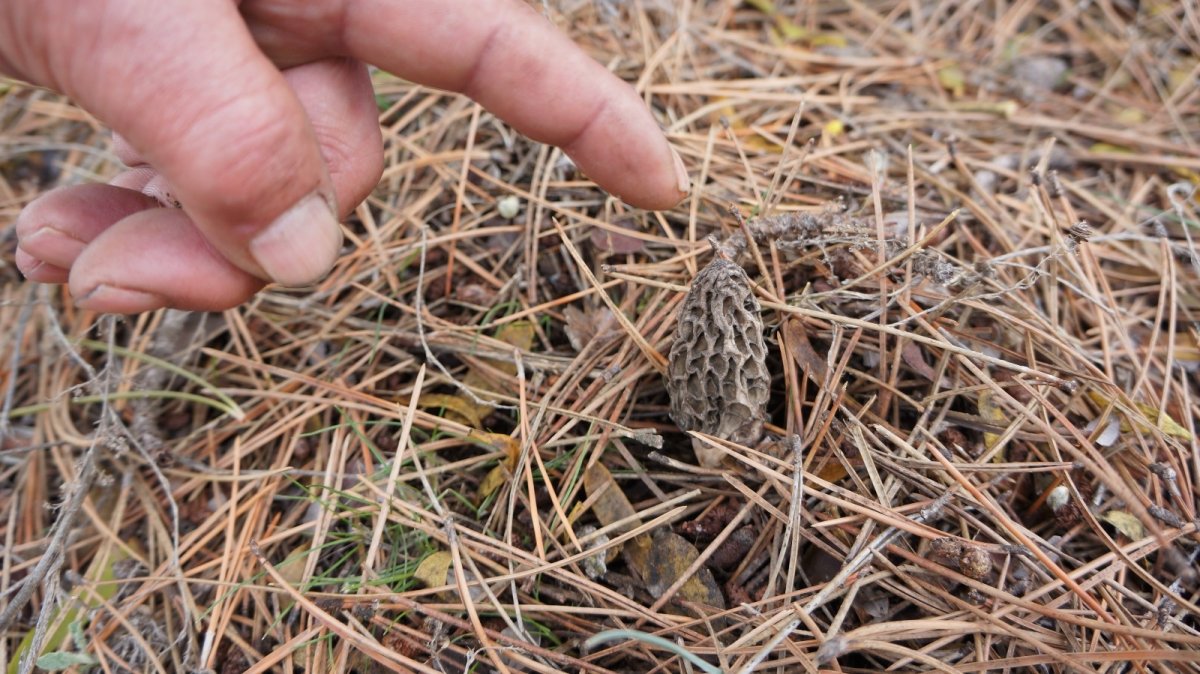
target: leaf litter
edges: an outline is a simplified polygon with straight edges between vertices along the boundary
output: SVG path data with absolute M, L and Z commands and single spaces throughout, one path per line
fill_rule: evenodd
M 78 671 L 465 671 L 1200 671 L 1196 531 L 1200 230 L 1196 12 L 1187 2 L 1005 3 L 965 12 L 960 3 L 754 3 L 546 2 L 538 8 L 643 93 L 692 172 L 695 189 L 678 209 L 656 215 L 630 209 L 594 188 L 560 152 L 523 139 L 466 99 L 374 73 L 388 162 L 381 185 L 346 225 L 350 243 L 329 279 L 306 291 L 271 288 L 241 308 L 197 320 L 168 311 L 116 321 L 75 309 L 63 290 L 23 284 L 12 261 L 12 218 L 45 189 L 120 170 L 106 138 L 63 98 L 10 81 L 0 86 L 0 208 L 7 246 L 0 248 L 0 389 L 5 393 L 0 429 L 0 660 L 13 671 L 73 667 Z M 742 266 L 760 310 L 768 389 L 759 441 L 745 445 L 699 430 L 685 435 L 671 419 L 665 370 L 686 290 L 716 254 Z M 715 467 L 696 465 L 693 441 L 715 453 Z M 139 571 L 113 573 L 118 558 Z

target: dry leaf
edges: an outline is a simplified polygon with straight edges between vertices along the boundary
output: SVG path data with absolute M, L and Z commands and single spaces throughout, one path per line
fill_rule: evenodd
M 792 356 L 803 371 L 808 376 L 817 384 L 824 384 L 826 377 L 827 365 L 825 359 L 816 352 L 811 343 L 802 322 L 795 318 L 789 317 L 784 323 L 782 328 L 786 335 L 788 346 Z
M 654 534 L 646 567 L 642 572 L 642 577 L 650 594 L 656 598 L 661 597 L 699 557 L 699 552 L 693 545 L 677 534 L 661 529 Z M 723 609 L 725 605 L 720 589 L 710 571 L 702 566 L 695 574 L 686 580 L 675 595 L 678 599 Z
M 473 428 L 478 428 L 483 425 L 483 421 L 490 412 L 492 408 L 479 405 L 459 395 L 427 393 L 421 395 L 418 402 L 418 407 L 425 410 L 444 410 L 446 418 L 450 418 Z
M 622 552 L 628 566 L 646 585 L 648 591 L 656 598 L 663 594 L 699 556 L 697 549 L 680 536 L 669 531 L 659 530 L 653 536 L 642 534 L 627 542 Z M 595 464 L 584 473 L 584 485 L 589 497 L 600 494 L 591 508 L 602 525 L 607 526 L 623 520 L 630 521 L 617 532 L 633 530 L 638 524 L 637 519 L 627 519 L 636 516 L 636 511 L 603 464 Z M 685 582 L 676 596 L 687 601 L 724 608 L 724 599 L 717 584 L 708 569 L 702 569 Z
M 532 323 L 525 321 L 518 321 L 500 326 L 495 333 L 494 338 L 524 351 L 529 351 L 532 346 L 535 333 Z M 454 395 L 446 397 L 458 399 L 459 403 L 444 406 L 448 409 L 454 409 L 457 415 L 473 420 L 465 423 L 474 428 L 481 428 L 484 420 L 492 413 L 493 409 L 490 405 L 479 404 L 463 396 Z M 463 379 L 463 383 L 468 389 L 494 392 L 504 392 L 493 381 L 473 367 Z M 515 376 L 517 367 L 511 360 L 481 359 L 491 367 L 508 375 Z M 431 395 L 423 395 L 419 404 L 424 409 L 426 400 Z
M 607 306 L 593 307 L 585 311 L 573 306 L 569 306 L 564 310 L 565 322 L 564 330 L 572 346 L 576 352 L 582 351 L 584 346 L 594 341 L 604 344 L 622 336 L 622 331 L 620 325 L 612 311 Z
M 478 488 L 478 499 L 480 503 L 484 501 L 503 485 L 510 481 L 520 454 L 520 446 L 516 439 L 506 435 L 494 433 L 480 433 L 471 435 L 472 439 L 481 441 L 506 452 L 504 459 L 487 474 L 481 482 Z
M 615 481 L 606 467 L 598 463 L 588 469 L 584 475 L 584 485 L 589 498 L 599 494 L 592 506 L 592 511 L 603 526 L 608 526 L 616 522 L 636 516 L 636 511 Z M 639 573 L 646 568 L 651 541 L 649 536 L 642 534 L 627 542 L 622 550 L 630 567 Z M 615 537 L 626 531 L 636 528 L 638 521 L 634 519 L 611 534 Z
M 532 347 L 535 335 L 534 324 L 528 321 L 517 321 L 501 325 L 496 331 L 494 338 L 500 341 L 513 346 L 522 351 L 529 351 Z M 498 369 L 510 374 L 516 374 L 516 368 L 515 364 L 506 360 L 489 360 L 488 362 Z
M 932 367 L 925 362 L 924 352 L 916 342 L 910 341 L 906 341 L 901 350 L 901 359 L 915 372 L 931 382 L 934 381 L 936 374 Z
M 452 554 L 447 551 L 439 551 L 431 554 L 422 560 L 413 574 L 415 578 L 425 586 L 432 588 L 447 585 L 452 563 Z
M 816 473 L 817 477 L 830 483 L 834 483 L 848 476 L 849 473 L 845 466 L 839 460 L 832 460 L 828 462 Z
M 1175 437 L 1185 441 L 1192 441 L 1192 434 L 1166 413 L 1160 414 L 1157 407 L 1135 401 L 1134 405 L 1143 418 L 1136 421 L 1138 430 L 1146 431 L 1152 428 L 1156 428 L 1168 436 Z M 1113 400 L 1096 390 L 1088 391 L 1088 396 L 1094 403 L 1103 408 L 1112 404 Z M 1134 427 L 1126 420 L 1121 423 L 1120 428 L 1122 432 L 1130 432 Z M 1121 413 L 1120 408 L 1115 408 L 1116 413 Z
M 785 42 L 793 42 L 803 40 L 809 36 L 810 31 L 796 24 L 787 17 L 779 12 L 772 0 L 746 0 L 746 4 L 750 5 L 773 20 L 775 24 L 772 32 L 778 41 Z
M 1100 519 L 1112 525 L 1123 535 L 1132 541 L 1137 541 L 1144 537 L 1145 533 L 1144 527 L 1140 520 L 1128 512 L 1120 510 L 1110 510 L 1102 515 Z
M 979 393 L 977 403 L 979 413 L 984 422 L 1005 427 L 1008 423 L 1008 419 L 1003 409 L 995 403 L 993 391 L 985 390 Z M 984 432 L 983 436 L 985 448 L 989 450 L 993 449 L 1002 436 L 996 433 Z M 1002 461 L 1003 457 L 998 455 L 995 460 Z
M 937 78 L 942 87 L 948 91 L 956 98 L 962 97 L 965 93 L 965 75 L 961 67 L 956 63 L 952 63 L 940 68 L 937 72 Z

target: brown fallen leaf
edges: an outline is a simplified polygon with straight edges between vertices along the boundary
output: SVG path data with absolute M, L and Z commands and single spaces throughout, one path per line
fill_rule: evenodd
M 827 367 L 825 359 L 816 352 L 811 343 L 802 322 L 794 318 L 788 318 L 783 324 L 782 328 L 787 337 L 787 343 L 793 358 L 804 372 L 808 376 L 816 383 L 823 384 L 825 380 Z
M 585 311 L 573 306 L 569 306 L 564 310 L 565 322 L 564 330 L 574 350 L 579 353 L 588 344 L 595 341 L 602 345 L 621 336 L 623 332 L 614 314 L 607 306 L 603 306 L 590 308 Z
M 627 542 L 623 549 L 623 556 L 630 569 L 645 583 L 647 591 L 656 598 L 662 596 L 682 575 L 699 556 L 699 551 L 684 538 L 666 529 L 659 529 L 652 535 L 642 534 Z M 636 516 L 636 511 L 603 464 L 595 464 L 584 473 L 584 485 L 589 497 L 599 494 L 592 507 L 597 519 L 605 526 Z M 702 567 L 686 581 L 675 596 L 682 600 L 723 609 L 725 605 L 723 596 L 710 571 Z M 621 531 L 627 531 L 637 527 L 636 519 L 621 527 Z
M 472 439 L 485 443 L 497 449 L 505 450 L 505 458 L 487 474 L 481 482 L 478 489 L 478 501 L 482 503 L 502 486 L 510 480 L 520 454 L 520 446 L 516 439 L 510 436 L 496 433 L 480 433 L 472 435 Z
M 592 511 L 603 526 L 608 526 L 617 522 L 636 516 L 636 512 L 605 466 L 598 463 L 587 470 L 584 475 L 584 487 L 589 497 L 599 494 L 592 506 Z M 641 535 L 627 542 L 622 550 L 630 567 L 635 570 L 645 568 L 651 541 L 649 536 Z M 622 526 L 612 534 L 614 537 L 637 527 L 637 520 L 631 520 L 629 524 Z
M 699 557 L 699 551 L 682 537 L 672 532 L 660 529 L 653 535 L 652 544 L 645 569 L 640 572 L 650 594 L 657 599 L 663 595 L 688 569 Z M 686 580 L 675 595 L 677 599 L 722 609 L 726 608 L 724 598 L 710 570 L 702 566 Z
M 906 341 L 901 350 L 901 359 L 915 372 L 931 382 L 934 381 L 936 374 L 932 367 L 925 362 L 924 352 L 916 342 L 910 341 Z

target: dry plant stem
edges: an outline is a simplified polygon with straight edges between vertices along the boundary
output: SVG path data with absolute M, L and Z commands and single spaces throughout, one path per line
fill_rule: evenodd
M 44 610 L 39 612 L 34 628 L 34 636 L 19 664 L 18 674 L 31 674 L 49 636 L 51 621 L 58 611 Z M 59 569 L 61 562 L 60 560 L 47 574 L 42 584 L 47 602 L 60 606 L 65 602 L 60 585 Z
M 51 539 L 34 569 L 18 583 L 16 593 L 0 614 L 0 632 L 4 632 L 29 600 L 40 583 L 47 582 L 47 601 L 57 602 L 57 574 L 64 561 L 63 556 L 67 540 L 72 531 L 75 520 L 88 496 L 97 474 L 96 459 L 98 447 L 111 440 L 112 425 L 115 414 L 105 400 L 102 404 L 100 423 L 93 435 L 92 443 L 78 463 L 78 472 L 65 502 L 62 506 Z M 47 635 L 49 616 L 54 612 L 43 606 L 35 631 L 33 643 L 21 661 L 20 670 L 23 674 L 31 671 Z M 113 389 L 112 376 L 113 365 L 111 356 L 98 374 L 87 366 L 90 381 L 104 395 Z M 113 317 L 109 316 L 102 320 L 111 345 L 115 333 Z M 73 353 L 64 337 L 63 348 Z
M 774 584 L 786 557 L 787 569 L 785 581 L 782 588 L 795 588 L 795 579 L 799 564 L 800 531 L 803 516 L 804 444 L 801 436 L 794 434 L 787 437 L 787 443 L 792 459 L 792 482 L 788 505 L 789 509 L 786 523 L 781 538 L 781 545 L 773 563 L 767 590 L 764 594 L 764 599 L 774 595 Z
M 23 353 L 20 346 L 33 311 L 34 305 L 35 288 L 31 285 L 25 290 L 23 303 L 14 329 L 9 332 L 8 337 L 13 343 L 11 356 L 8 369 L 8 384 L 5 391 L 3 405 L 0 409 L 0 447 L 5 447 L 10 433 L 10 414 L 13 409 L 18 380 L 17 374 Z
M 409 446 L 413 421 L 425 378 L 425 367 L 423 364 L 419 369 L 413 384 L 409 402 L 398 438 L 397 448 L 393 457 L 384 497 L 382 501 L 367 553 L 363 562 L 363 589 L 365 589 L 368 580 L 375 575 L 374 568 L 383 534 L 393 500 L 402 459 Z

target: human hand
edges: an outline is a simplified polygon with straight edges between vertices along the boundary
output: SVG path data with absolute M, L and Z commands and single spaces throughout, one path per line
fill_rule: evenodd
M 6 0 L 0 4 L 0 72 L 64 92 L 114 130 L 116 154 L 129 168 L 107 185 L 91 184 L 56 189 L 30 204 L 18 217 L 17 265 L 30 281 L 68 284 L 79 306 L 104 312 L 133 313 L 164 307 L 217 311 L 244 302 L 270 280 L 289 286 L 311 283 L 329 272 L 343 239 L 336 219 L 348 215 L 374 188 L 382 172 L 382 145 L 375 102 L 364 62 L 428 86 L 464 93 L 529 137 L 562 147 L 589 177 L 633 206 L 660 209 L 675 205 L 689 189 L 685 170 L 635 91 L 589 57 L 520 0 L 248 0 L 242 2 L 126 0 Z

